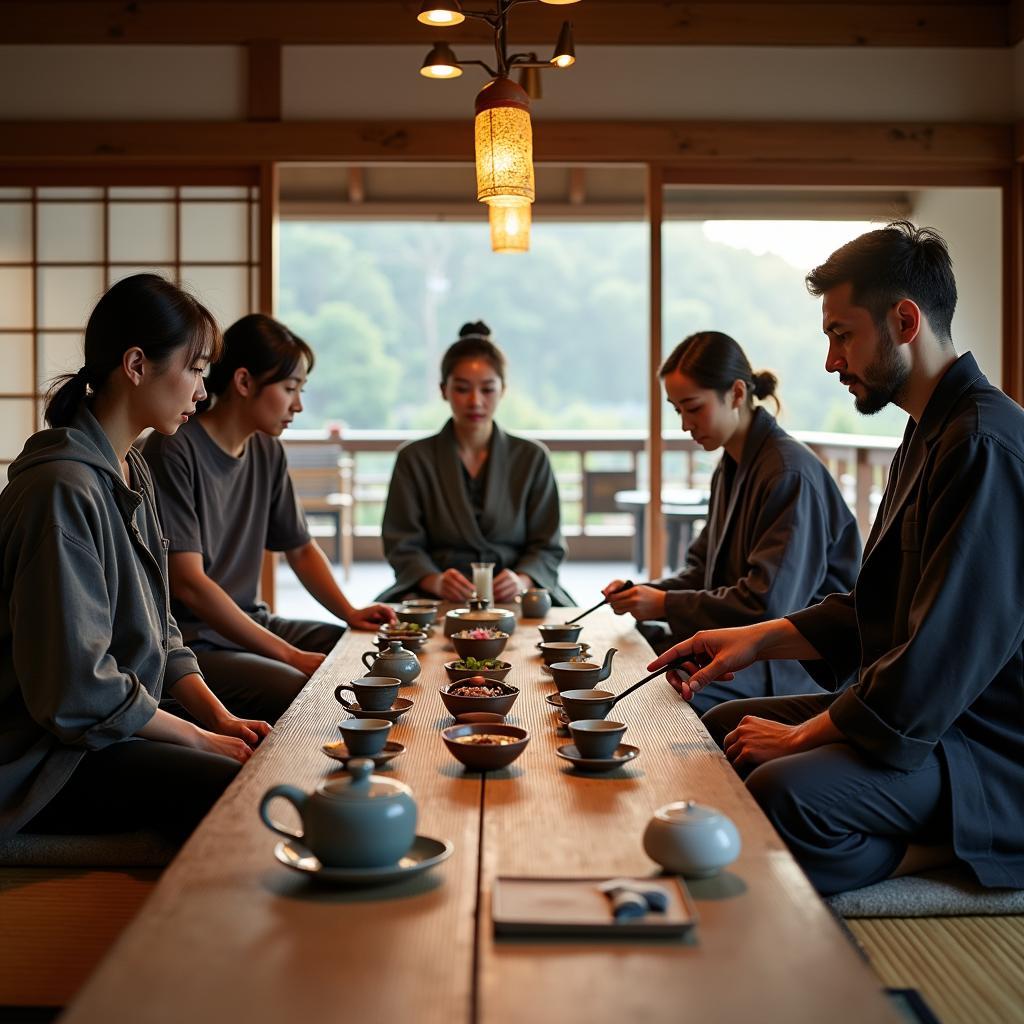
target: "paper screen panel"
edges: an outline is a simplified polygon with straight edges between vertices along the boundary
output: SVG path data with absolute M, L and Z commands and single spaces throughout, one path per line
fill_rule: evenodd
M 38 325 L 40 329 L 57 328 L 84 328 L 90 313 L 104 290 L 104 272 L 102 267 L 39 267 L 37 279 L 38 291 L 37 297 Z
M 32 250 L 32 208 L 31 203 L 4 202 L 0 204 L 0 263 L 31 262 L 33 257 Z
M 98 262 L 103 260 L 103 205 L 99 203 L 44 203 L 38 205 L 38 226 L 37 257 L 40 262 L 88 261 Z
M 181 261 L 224 262 L 242 262 L 248 259 L 248 206 L 244 203 L 183 203 L 181 205 Z
M 109 259 L 113 262 L 160 262 L 173 261 L 175 256 L 175 214 L 174 205 L 170 203 L 114 203 L 109 205 Z
M 32 329 L 34 322 L 32 303 L 32 269 L 28 267 L 0 267 L 0 329 Z

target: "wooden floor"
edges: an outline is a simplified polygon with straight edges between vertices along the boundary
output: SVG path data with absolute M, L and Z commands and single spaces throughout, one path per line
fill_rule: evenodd
M 1024 916 L 1001 917 L 962 917 L 847 920 L 847 926 L 865 951 L 876 973 L 887 987 L 916 988 L 943 1024 L 1007 1024 L 1024 1021 Z

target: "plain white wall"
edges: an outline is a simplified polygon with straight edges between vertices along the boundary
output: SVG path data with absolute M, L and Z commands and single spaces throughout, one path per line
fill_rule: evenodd
M 952 326 L 952 334 L 958 352 L 972 350 L 981 368 L 993 383 L 1001 385 L 1002 357 L 1002 219 L 1000 190 L 976 188 L 972 189 L 933 189 L 916 194 L 912 216 L 915 223 L 934 227 L 942 233 L 949 246 L 958 287 L 958 305 Z
M 582 47 L 573 69 L 543 71 L 544 97 L 534 105 L 535 116 L 565 119 L 727 119 L 1007 121 L 1020 111 L 1014 94 L 1024 94 L 1024 55 L 1018 50 L 962 49 L 754 47 Z M 246 64 L 242 48 L 226 46 L 0 46 L 0 119 L 230 119 L 244 116 Z M 469 67 L 459 80 L 428 81 L 418 74 L 426 46 L 286 46 L 283 57 L 283 105 L 286 119 L 385 118 L 447 119 L 465 117 L 485 79 L 482 69 Z M 448 35 L 462 58 L 493 58 L 488 47 L 458 48 L 456 32 Z M 536 48 L 546 57 L 553 41 Z
M 578 48 L 572 69 L 542 71 L 544 97 L 532 105 L 536 118 L 583 119 L 713 119 L 1006 121 L 1012 119 L 1014 55 L 1010 50 L 972 49 L 594 46 Z M 474 96 L 487 80 L 482 68 L 469 67 L 459 79 L 437 82 L 420 77 L 419 67 L 429 46 L 286 47 L 283 56 L 283 115 L 290 119 L 369 118 L 459 118 L 472 113 Z M 453 32 L 447 34 L 459 59 L 478 58 L 493 63 L 493 52 L 484 47 L 459 47 Z M 548 57 L 553 42 L 548 42 L 537 54 Z
M 242 48 L 229 46 L 180 47 L 170 46 L 19 46 L 0 46 L 0 119 L 21 120 L 48 119 L 85 120 L 183 119 L 196 120 L 227 120 L 245 117 L 245 63 Z

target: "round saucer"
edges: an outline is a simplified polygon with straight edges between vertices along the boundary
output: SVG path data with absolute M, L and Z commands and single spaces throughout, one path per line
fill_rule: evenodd
M 338 741 L 322 745 L 322 749 L 325 754 L 345 765 L 355 756 L 364 757 L 368 755 L 354 755 L 350 753 L 344 741 Z M 376 767 L 380 767 L 406 750 L 404 745 L 395 741 L 388 741 L 382 750 L 376 754 L 370 755 Z
M 561 694 L 557 692 L 555 693 L 546 695 L 544 699 L 550 705 L 557 710 L 561 711 L 562 705 Z
M 571 763 L 577 770 L 594 773 L 609 771 L 626 764 L 636 758 L 640 752 L 638 747 L 626 744 L 620 744 L 609 758 L 585 758 L 579 752 L 575 744 L 567 744 L 556 748 L 556 754 Z
M 311 851 L 297 839 L 291 839 L 279 842 L 275 845 L 274 854 L 277 860 L 285 866 L 323 882 L 346 885 L 363 885 L 380 884 L 395 881 L 418 874 L 442 862 L 450 856 L 454 848 L 450 842 L 417 835 L 409 852 L 395 864 L 371 868 L 325 868 Z
M 380 711 L 373 711 L 365 710 L 356 702 L 350 703 L 346 701 L 341 702 L 342 708 L 356 718 L 377 718 L 395 722 L 415 705 L 409 698 L 397 697 L 391 709 Z

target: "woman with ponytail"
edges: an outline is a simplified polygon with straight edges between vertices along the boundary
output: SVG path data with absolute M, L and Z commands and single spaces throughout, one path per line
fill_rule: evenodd
M 560 507 L 555 479 L 546 449 L 536 442 L 505 433 L 493 420 L 506 386 L 506 359 L 484 322 L 463 324 L 459 339 L 449 347 L 440 364 L 440 390 L 453 415 L 438 433 L 400 448 L 389 487 L 381 532 L 385 551 L 397 579 L 378 599 L 389 600 L 422 593 L 458 603 L 472 595 L 471 562 L 494 562 L 493 599 L 507 603 L 530 587 L 546 587 L 556 605 L 571 605 L 573 601 L 559 583 L 558 569 L 566 554 L 560 534 Z
M 778 412 L 777 379 L 770 371 L 754 372 L 740 345 L 727 334 L 707 330 L 684 339 L 659 370 L 669 404 L 680 416 L 683 428 L 707 452 L 724 449 L 712 479 L 707 525 L 688 550 L 685 566 L 677 575 L 612 594 L 622 583 L 616 579 L 604 589 L 616 614 L 632 614 L 640 623 L 667 622 L 667 626 L 645 626 L 643 631 L 660 649 L 704 629 L 742 625 L 777 618 L 820 601 L 831 592 L 851 590 L 859 568 L 861 545 L 857 525 L 831 475 L 812 451 L 786 433 L 761 403 L 769 399 Z M 699 715 L 726 699 L 821 692 L 797 662 L 759 662 L 730 681 L 708 685 L 697 694 L 692 704 Z
M 86 325 L 83 368 L 53 385 L 45 414 L 50 428 L 34 435 L 9 469 L 9 484 L 0 495 L 0 837 L 20 832 L 71 833 L 156 828 L 180 842 L 206 813 L 270 726 L 234 717 L 210 692 L 170 613 L 165 546 L 148 468 L 131 444 L 147 427 L 170 436 L 187 420 L 205 394 L 201 374 L 221 343 L 214 319 L 200 303 L 159 276 L 140 273 L 116 283 L 99 301 Z M 159 709 L 164 695 L 171 695 L 198 725 Z
M 152 471 L 168 541 L 173 611 L 211 689 L 231 708 L 248 716 L 276 721 L 343 634 L 345 627 L 334 623 L 288 619 L 272 615 L 258 597 L 263 550 L 282 551 L 304 587 L 327 611 L 357 629 L 377 629 L 380 624 L 394 621 L 394 613 L 384 605 L 354 608 L 338 586 L 325 555 L 309 533 L 289 477 L 284 449 L 278 437 L 302 409 L 301 392 L 315 359 L 307 343 L 269 316 L 251 313 L 225 331 L 223 356 L 211 366 L 207 386 L 214 403 L 173 436 L 151 435 L 143 451 Z

